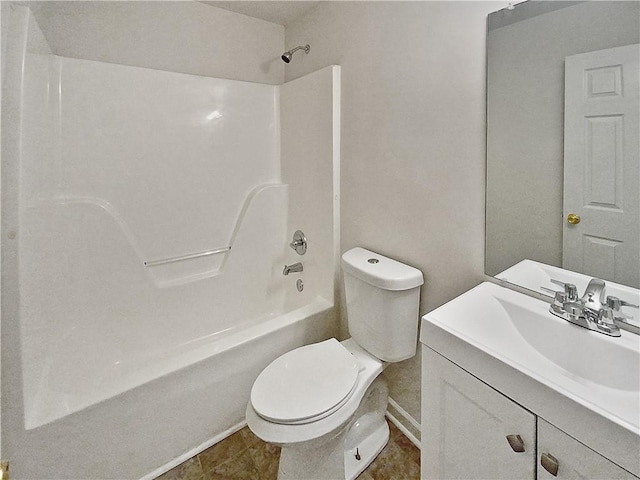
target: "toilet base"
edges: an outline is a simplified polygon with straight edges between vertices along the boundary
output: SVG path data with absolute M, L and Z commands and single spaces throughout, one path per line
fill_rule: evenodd
M 310 452 L 306 452 L 296 449 L 287 449 L 281 454 L 277 480 L 324 479 L 337 479 L 354 480 L 368 467 L 387 444 L 389 437 L 389 426 L 384 422 L 352 449 L 335 448 L 335 444 L 324 446 L 329 448 L 317 448 Z
M 389 428 L 384 417 L 388 398 L 388 390 L 383 377 L 379 375 L 369 387 L 355 415 L 344 430 L 332 433 L 312 441 L 295 444 L 282 445 L 278 474 L 278 480 L 298 480 L 337 479 L 353 480 L 367 468 L 388 442 L 389 436 Z
M 386 445 L 389 439 L 389 428 L 386 421 L 354 448 L 344 452 L 345 480 L 355 480 L 373 461 Z M 357 459 L 356 454 L 359 454 L 360 460 Z

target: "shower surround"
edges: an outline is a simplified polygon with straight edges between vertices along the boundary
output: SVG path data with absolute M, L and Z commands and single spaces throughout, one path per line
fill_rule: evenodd
M 339 67 L 329 67 L 279 87 L 54 56 L 41 46 L 46 43 L 27 7 L 13 6 L 3 100 L 2 231 L 3 455 L 11 461 L 13 478 L 138 478 L 157 474 L 240 427 L 253 380 L 272 359 L 297 346 L 330 337 L 335 327 L 334 292 L 338 253 Z M 287 245 L 296 229 L 303 229 L 309 241 L 308 253 L 300 257 Z M 282 276 L 282 266 L 301 260 L 304 273 Z M 295 288 L 298 278 L 304 279 L 304 291 Z

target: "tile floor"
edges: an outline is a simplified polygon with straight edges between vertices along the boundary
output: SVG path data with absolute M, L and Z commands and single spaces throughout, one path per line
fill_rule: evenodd
M 157 478 L 158 480 L 276 480 L 279 455 L 279 448 L 265 443 L 257 437 L 246 427 L 221 442 L 193 457 Z M 387 445 L 370 466 L 356 480 L 420 480 L 420 451 L 389 421 L 390 439 Z

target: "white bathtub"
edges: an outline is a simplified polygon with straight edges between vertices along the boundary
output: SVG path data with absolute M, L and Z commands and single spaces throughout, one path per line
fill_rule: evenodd
M 119 372 L 119 381 L 126 382 L 134 378 L 156 378 L 52 422 L 12 436 L 10 457 L 15 478 L 81 478 L 120 479 L 153 478 L 183 460 L 214 443 L 243 424 L 246 404 L 252 383 L 263 368 L 279 355 L 298 346 L 328 338 L 335 327 L 334 310 L 330 302 L 318 297 L 307 305 L 271 318 L 264 319 L 216 338 L 203 338 L 165 353 L 164 357 L 142 359 L 121 367 L 128 370 Z M 21 420 L 18 415 L 2 426 L 12 428 Z

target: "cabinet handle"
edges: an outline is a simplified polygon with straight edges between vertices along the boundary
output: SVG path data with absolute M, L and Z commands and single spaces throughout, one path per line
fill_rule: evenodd
M 559 464 L 557 459 L 551 455 L 547 453 L 541 453 L 541 463 L 542 467 L 552 475 L 557 477 L 559 466 Z
M 514 452 L 520 453 L 525 451 L 524 444 L 524 443 L 520 435 L 507 435 L 506 438 L 509 444 Z

